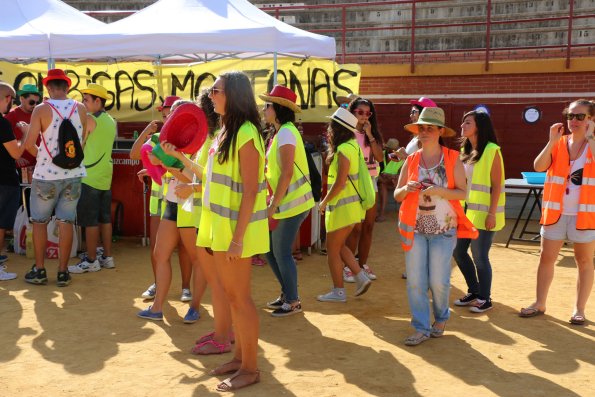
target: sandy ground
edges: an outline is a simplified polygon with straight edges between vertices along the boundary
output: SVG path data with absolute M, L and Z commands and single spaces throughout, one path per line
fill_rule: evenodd
M 279 288 L 268 266 L 253 268 L 253 294 L 260 317 L 259 365 L 262 372 L 261 384 L 236 392 L 244 396 L 535 396 L 592 396 L 595 368 L 595 326 L 593 321 L 582 327 L 568 325 L 574 298 L 576 270 L 570 251 L 566 249 L 559 258 L 546 316 L 530 319 L 516 317 L 517 310 L 533 300 L 538 245 L 521 243 L 504 249 L 505 231 L 499 234 L 492 252 L 494 272 L 493 295 L 495 309 L 480 316 L 454 306 L 444 338 L 430 340 L 417 347 L 405 347 L 402 342 L 411 332 L 405 286 L 400 276 L 404 268 L 404 258 L 398 242 L 393 214 L 391 220 L 377 225 L 370 263 L 379 277 L 367 294 L 354 299 L 354 285 L 347 285 L 349 297 L 347 304 L 318 303 L 314 297 L 331 287 L 325 256 L 314 254 L 299 263 L 300 291 L 305 313 L 275 320 L 263 304 L 275 297 Z M 31 286 L 22 281 L 30 260 L 10 255 L 9 270 L 20 274 L 17 280 L 0 283 L 0 396 L 202 396 L 219 395 L 215 390 L 218 380 L 207 375 L 208 370 L 229 359 L 231 355 L 198 357 L 188 353 L 194 340 L 212 329 L 212 311 L 209 294 L 205 296 L 200 321 L 190 326 L 181 323 L 188 306 L 178 301 L 180 290 L 179 272 L 175 272 L 169 303 L 165 308 L 166 321 L 157 323 L 137 318 L 135 312 L 149 305 L 138 297 L 151 281 L 149 253 L 134 240 L 115 243 L 116 269 L 75 276 L 71 287 L 59 288 L 55 286 L 56 262 L 49 262 L 50 283 L 46 286 Z M 466 288 L 459 269 L 453 271 L 451 301 L 463 295 Z

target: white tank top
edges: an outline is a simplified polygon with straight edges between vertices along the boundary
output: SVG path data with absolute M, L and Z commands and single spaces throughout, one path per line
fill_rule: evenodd
M 69 170 L 57 166 L 52 162 L 52 158 L 58 154 L 58 130 L 62 119 L 52 107 L 52 122 L 46 130 L 41 132 L 47 148 L 44 144 L 43 139 L 39 146 L 36 160 L 37 162 L 34 170 L 33 179 L 46 180 L 60 180 L 87 176 L 85 168 L 83 164 L 76 168 Z M 81 144 L 83 141 L 83 128 L 78 109 L 78 102 L 72 99 L 60 100 L 51 99 L 47 101 L 60 112 L 63 117 L 68 118 L 74 106 L 76 107 L 70 119 L 78 134 Z

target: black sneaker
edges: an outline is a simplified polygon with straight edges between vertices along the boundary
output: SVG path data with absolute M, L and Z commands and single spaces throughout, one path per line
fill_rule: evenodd
M 39 269 L 37 269 L 35 264 L 34 264 L 31 269 L 24 277 L 25 281 L 28 283 L 39 285 L 47 284 L 48 280 L 46 270 L 45 268 Z
M 278 309 L 282 307 L 285 302 L 284 303 L 284 298 L 282 293 L 276 300 L 272 301 L 267 303 L 267 307 L 271 309 Z
M 479 297 L 475 294 L 471 293 L 468 293 L 463 297 L 454 301 L 455 306 L 466 306 L 470 305 L 475 302 L 478 298 Z
M 57 277 L 57 286 L 60 287 L 68 286 L 71 282 L 71 277 L 69 272 L 68 271 L 60 272 L 59 270 Z
M 273 311 L 271 314 L 274 317 L 278 317 L 289 316 L 297 313 L 302 312 L 301 302 L 298 302 L 293 305 L 289 303 L 285 303 L 279 308 Z
M 477 299 L 476 304 L 470 308 L 470 312 L 478 313 L 482 313 L 491 309 L 493 308 L 492 303 L 490 299 L 486 300 Z

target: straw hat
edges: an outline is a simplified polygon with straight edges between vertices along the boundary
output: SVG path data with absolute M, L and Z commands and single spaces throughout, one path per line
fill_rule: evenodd
M 66 76 L 65 72 L 61 69 L 52 69 L 48 71 L 48 74 L 42 81 L 45 87 L 49 81 L 56 80 L 63 80 L 67 82 L 69 88 L 71 85 L 71 80 L 70 78 Z
M 109 98 L 108 92 L 106 88 L 98 84 L 94 83 L 90 83 L 85 89 L 81 90 L 81 93 L 84 94 L 94 95 L 94 96 L 108 100 Z
M 356 128 L 358 121 L 357 117 L 355 116 L 345 108 L 338 108 L 332 115 L 327 117 L 333 120 L 345 127 L 351 131 L 356 132 Z
M 290 109 L 295 113 L 301 113 L 301 108 L 296 104 L 297 96 L 292 90 L 286 87 L 279 85 L 275 85 L 269 94 L 263 94 L 259 95 L 259 98 L 266 102 L 275 103 Z
M 405 129 L 410 132 L 414 134 L 418 134 L 418 125 L 422 124 L 425 125 L 433 125 L 445 128 L 444 137 L 451 137 L 456 135 L 456 132 L 452 129 L 445 126 L 445 115 L 443 109 L 436 107 L 425 107 L 422 111 L 417 122 L 405 125 Z
M 388 149 L 393 150 L 397 150 L 399 147 L 399 143 L 398 139 L 394 138 L 389 138 L 385 145 L 385 147 Z
M 336 102 L 340 105 L 351 103 L 354 100 L 361 97 L 359 95 L 352 93 L 351 93 L 347 96 L 337 96 L 336 98 Z

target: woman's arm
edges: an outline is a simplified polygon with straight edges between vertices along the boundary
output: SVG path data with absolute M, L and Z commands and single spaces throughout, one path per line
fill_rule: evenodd
M 409 163 L 408 165 L 409 157 L 405 162 L 400 171 L 396 188 L 393 195 L 397 202 L 402 202 L 409 193 L 412 192 L 420 191 L 422 186 L 418 181 L 408 181 L 408 171 Z
M 347 182 L 350 165 L 350 161 L 345 155 L 340 152 L 336 154 L 338 157 L 338 167 L 337 176 L 333 185 L 319 205 L 320 212 L 324 212 L 327 205 L 329 201 L 336 197 L 345 187 Z
M 154 134 L 157 130 L 157 125 L 158 121 L 154 120 L 149 123 L 138 137 L 134 143 L 131 149 L 130 154 L 130 158 L 134 160 L 138 160 L 141 158 L 140 154 L 142 146 L 152 134 Z
M 534 167 L 535 171 L 539 172 L 543 172 L 547 170 L 550 166 L 552 162 L 552 151 L 553 149 L 561 138 L 564 132 L 564 126 L 561 122 L 551 125 L 549 135 L 549 140 L 547 144 L 544 148 L 534 160 Z
M 288 144 L 279 147 L 281 175 L 269 206 L 269 213 L 272 215 L 286 194 L 292 178 L 293 177 L 296 146 Z
M 502 182 L 501 184 L 502 175 L 503 169 L 502 171 L 501 158 L 499 152 L 496 152 L 492 165 L 491 174 L 490 178 L 491 180 L 490 206 L 488 212 L 485 222 L 486 230 L 490 230 L 494 228 L 496 224 L 496 213 L 498 205 L 500 194 L 502 190 Z
M 183 173 L 188 179 L 192 179 L 192 174 L 196 175 L 198 179 L 202 179 L 202 174 L 203 170 L 201 166 L 193 161 L 193 160 L 187 157 L 182 153 L 176 150 L 175 146 L 171 144 L 166 141 L 162 142 L 162 148 L 165 154 L 174 157 L 182 162 L 184 166 Z
M 242 180 L 243 192 L 240 204 L 238 218 L 231 242 L 227 254 L 228 260 L 233 260 L 241 257 L 244 236 L 251 219 L 259 189 L 259 182 L 258 178 L 259 174 L 260 159 L 260 155 L 254 144 L 254 140 L 250 140 L 240 148 L 239 153 L 240 169 L 240 173 Z

